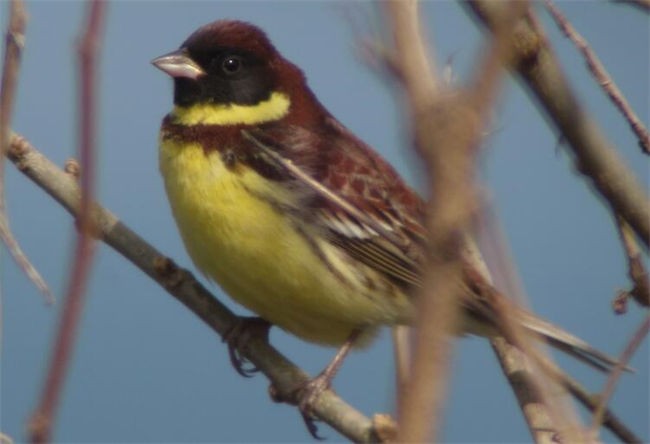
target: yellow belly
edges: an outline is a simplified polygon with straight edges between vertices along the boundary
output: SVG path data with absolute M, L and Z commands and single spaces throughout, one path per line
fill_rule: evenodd
M 401 322 L 409 315 L 411 307 L 405 295 L 380 275 L 367 268 L 360 274 L 358 268 L 350 267 L 346 256 L 319 237 L 314 240 L 331 264 L 328 268 L 313 247 L 295 227 L 296 222 L 289 216 L 280 212 L 261 196 L 272 194 L 277 199 L 291 199 L 291 195 L 276 183 L 267 180 L 248 168 L 226 168 L 218 151 L 206 154 L 198 144 L 179 144 L 171 138 L 160 142 L 160 167 L 173 213 L 185 245 L 196 266 L 213 279 L 235 300 L 274 324 L 306 340 L 324 344 L 337 345 L 343 343 L 354 328 L 363 327 L 371 331 L 380 325 Z M 366 284 L 371 277 L 375 287 L 371 292 Z M 342 283 L 341 274 L 346 278 Z

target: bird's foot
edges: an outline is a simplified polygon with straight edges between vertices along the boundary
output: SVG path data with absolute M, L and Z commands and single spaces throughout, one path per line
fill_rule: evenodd
M 302 382 L 295 387 L 282 394 L 272 383 L 269 389 L 269 393 L 273 402 L 284 402 L 297 405 L 306 426 L 312 437 L 318 440 L 325 439 L 318 434 L 318 428 L 316 424 L 317 419 L 313 413 L 314 404 L 325 390 L 330 389 L 333 376 L 332 372 L 322 371 L 316 378 Z
M 230 360 L 237 373 L 244 377 L 251 377 L 260 370 L 253 365 L 242 355 L 242 351 L 246 348 L 251 339 L 256 337 L 260 337 L 268 341 L 268 336 L 271 325 L 268 321 L 260 317 L 239 317 L 235 323 L 223 336 L 222 341 L 227 343 Z M 250 364 L 250 368 L 245 368 L 246 364 Z
M 323 371 L 316 378 L 309 380 L 303 382 L 283 393 L 280 392 L 274 384 L 269 385 L 269 395 L 274 402 L 280 403 L 284 402 L 297 405 L 307 429 L 312 437 L 318 440 L 323 440 L 324 438 L 318 434 L 318 428 L 316 424 L 317 419 L 313 413 L 314 404 L 325 390 L 330 389 L 333 375 Z
M 325 439 L 318 434 L 318 429 L 316 425 L 316 418 L 313 413 L 314 405 L 322 393 L 326 390 L 331 388 L 331 384 L 343 361 L 360 334 L 363 331 L 359 328 L 352 331 L 346 341 L 341 347 L 332 360 L 322 372 L 313 379 L 301 383 L 296 387 L 282 394 L 273 385 L 268 389 L 272 399 L 277 402 L 288 402 L 297 404 L 302 417 L 307 428 L 312 437 L 318 440 Z
M 326 390 L 331 388 L 331 385 L 334 374 L 330 372 L 324 371 L 313 379 L 308 381 L 298 388 L 296 396 L 298 401 L 298 407 L 306 427 L 313 438 L 319 440 L 325 439 L 318 432 L 318 428 L 316 423 L 317 419 L 313 413 L 313 408 L 314 404 L 322 393 Z

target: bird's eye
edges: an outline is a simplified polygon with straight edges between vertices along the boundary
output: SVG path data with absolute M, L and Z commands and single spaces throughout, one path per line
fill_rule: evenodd
M 228 56 L 222 60 L 221 67 L 224 73 L 231 75 L 236 73 L 241 70 L 243 64 L 241 58 L 237 56 Z

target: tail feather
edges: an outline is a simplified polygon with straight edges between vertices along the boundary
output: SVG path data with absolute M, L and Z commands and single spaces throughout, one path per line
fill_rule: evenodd
M 528 330 L 542 337 L 551 346 L 601 371 L 608 372 L 620 362 L 617 359 L 606 354 L 593 347 L 583 340 L 572 334 L 530 313 L 519 309 L 517 315 L 522 326 Z M 635 371 L 631 368 L 626 366 L 624 369 L 631 372 Z

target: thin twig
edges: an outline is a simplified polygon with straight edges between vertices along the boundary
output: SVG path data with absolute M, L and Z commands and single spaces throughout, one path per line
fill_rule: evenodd
M 541 385 L 539 375 L 535 373 L 525 353 L 531 353 L 532 347 L 528 346 L 527 336 L 513 326 L 514 322 L 511 310 L 504 310 L 502 304 L 496 303 L 493 307 L 502 319 L 502 336 L 493 337 L 490 342 L 506 378 L 514 393 L 527 424 L 532 437 L 536 443 L 551 443 L 563 427 L 558 427 L 557 413 L 555 411 L 558 407 L 555 402 L 551 403 L 544 401 L 551 397 L 544 393 L 547 384 Z M 470 237 L 466 237 L 463 248 L 463 260 L 467 268 L 465 274 L 469 273 L 476 276 L 466 278 L 469 282 L 473 282 L 488 291 L 481 290 L 478 286 L 475 290 L 483 298 L 494 298 L 496 291 L 492 286 L 492 276 L 477 246 Z M 559 425 L 564 421 L 560 418 Z M 519 343 L 519 348 L 513 344 Z M 519 335 L 513 340 L 514 335 Z
M 650 0 L 612 0 L 616 3 L 621 3 L 628 4 L 635 7 L 639 8 L 641 10 L 646 13 L 650 13 Z
M 591 48 L 588 43 L 577 31 L 558 9 L 551 0 L 544 0 L 545 5 L 561 30 L 576 46 L 583 56 L 587 65 L 593 76 L 610 99 L 623 115 L 628 122 L 632 130 L 636 135 L 639 140 L 639 144 L 643 153 L 650 154 L 650 136 L 647 129 L 638 117 L 596 54 Z
M 411 343 L 410 338 L 410 327 L 404 326 L 396 326 L 391 329 L 393 342 L 395 367 L 396 393 L 398 399 L 403 393 L 407 383 L 410 377 L 412 357 Z M 399 411 L 396 416 L 400 416 Z
M 96 91 L 97 65 L 104 22 L 105 0 L 94 0 L 89 6 L 87 20 L 79 46 L 79 58 L 81 83 L 80 100 L 80 132 L 81 186 L 80 211 L 77 220 L 78 230 L 74 258 L 69 278 L 68 289 L 41 400 L 32 418 L 30 430 L 32 443 L 50 442 L 63 385 L 74 348 L 74 344 L 84 301 L 84 296 L 91 266 L 94 248 L 94 239 L 91 212 L 94 195 L 96 122 L 97 95 Z
M 594 437 L 597 436 L 598 429 L 603 421 L 606 407 L 613 393 L 617 383 L 624 369 L 636 350 L 647 335 L 650 330 L 650 314 L 648 314 L 632 337 L 628 344 L 620 356 L 617 364 L 610 373 L 604 389 L 600 397 L 599 403 L 593 415 L 592 424 L 590 428 L 590 432 Z
M 490 284 L 490 274 L 482 260 L 479 251 L 470 239 L 466 239 L 462 261 L 464 270 L 468 266 L 486 281 L 495 297 L 489 304 L 498 316 L 496 323 L 504 337 L 491 341 L 504 372 L 515 393 L 532 435 L 536 442 L 551 442 L 559 432 L 575 441 L 581 438 L 579 433 L 577 417 L 566 403 L 559 403 L 557 394 L 552 389 L 544 373 L 527 362 L 527 357 L 534 359 L 539 353 L 530 343 L 530 338 L 516 321 L 513 310 L 507 299 Z M 492 43 L 485 54 L 474 80 L 475 102 L 479 113 L 487 116 L 494 99 L 503 64 L 511 59 L 513 48 L 512 34 L 517 18 L 529 14 L 527 2 L 518 2 L 500 17 L 500 23 L 496 26 Z M 474 283 L 465 272 L 464 282 Z
M 578 382 L 563 371 L 549 358 L 538 353 L 534 353 L 531 357 L 533 358 L 543 372 L 567 390 L 570 394 L 590 411 L 594 413 L 600 401 L 600 396 L 591 394 Z M 523 355 L 519 353 L 511 356 L 506 363 L 513 374 L 514 389 L 521 392 L 521 398 L 529 397 L 530 409 L 536 409 L 535 399 L 530 389 L 524 386 L 519 388 L 519 385 L 523 385 L 528 377 L 528 366 L 519 358 Z M 606 408 L 604 415 L 603 425 L 624 442 L 636 444 L 640 444 L 643 441 L 633 433 L 610 409 Z M 508 344 L 504 344 L 503 341 L 492 341 L 495 346 L 502 349 L 502 345 L 509 347 L 513 347 Z M 517 371 L 518 368 L 524 371 Z
M 590 411 L 594 412 L 598 405 L 600 400 L 599 395 L 592 395 L 579 384 L 579 382 L 560 370 L 556 369 L 558 379 L 571 395 Z M 624 442 L 632 444 L 641 444 L 643 441 L 630 430 L 610 409 L 606 409 L 604 415 L 603 426 L 608 429 L 616 436 Z
M 12 0 L 9 4 L 9 23 L 6 35 L 2 79 L 0 85 L 0 153 L 5 153 L 9 146 L 11 118 L 19 72 L 20 61 L 25 38 L 26 16 L 22 0 Z M 54 298 L 45 281 L 20 247 L 10 229 L 6 208 L 4 182 L 4 155 L 0 155 L 0 239 L 6 246 L 11 255 L 18 265 L 39 290 L 44 294 L 46 302 L 50 304 L 54 303 Z
M 505 341 L 499 338 L 493 339 L 491 343 L 500 358 L 501 367 L 507 375 L 529 425 L 530 430 L 536 442 L 549 442 L 556 435 L 569 442 L 584 442 L 587 437 L 580 425 L 577 415 L 564 400 L 565 392 L 548 376 L 555 376 L 557 367 L 549 356 L 545 356 L 531 342 L 531 335 L 527 333 L 517 320 L 521 318 L 517 313 L 518 308 L 504 295 L 500 293 L 470 260 L 465 260 L 464 267 L 466 281 L 471 284 L 474 292 L 480 296 L 482 300 L 492 308 L 496 316 L 495 322 Z
M 418 5 L 416 0 L 407 0 L 403 1 L 389 1 L 385 3 L 388 18 L 393 32 L 392 36 L 396 53 L 399 54 L 399 59 L 393 58 L 401 75 L 404 76 L 403 84 L 408 91 L 409 97 L 418 97 L 417 105 L 420 111 L 428 105 L 428 101 L 434 99 L 435 92 L 439 87 L 435 72 L 435 58 L 430 47 L 426 45 L 422 36 L 420 23 L 418 17 Z
M 554 438 L 559 435 L 557 424 L 553 419 L 554 415 L 549 411 L 555 404 L 550 407 L 544 404 L 544 400 L 540 393 L 542 389 L 524 352 L 509 342 L 507 338 L 513 335 L 512 331 L 507 331 L 504 336 L 491 337 L 490 342 L 504 374 L 514 393 L 533 439 L 537 443 L 546 443 L 553 442 Z M 477 245 L 468 237 L 465 242 L 464 247 L 463 259 L 472 272 L 477 274 L 485 283 L 489 284 L 490 291 L 493 283 L 491 270 L 487 266 Z M 509 276 L 504 285 L 512 290 L 511 297 L 522 296 L 523 292 L 515 290 L 517 278 L 513 276 Z M 505 241 L 494 235 L 495 227 L 491 227 L 489 236 L 492 240 L 491 246 L 503 248 Z M 514 275 L 514 268 L 511 264 L 507 265 L 499 261 L 498 271 Z M 498 311 L 502 317 L 507 317 L 506 323 L 511 324 L 511 312 Z M 485 220 L 486 213 L 484 209 L 480 214 Z
M 632 227 L 647 249 L 649 241 L 648 200 L 643 189 L 619 158 L 615 150 L 606 140 L 597 126 L 578 104 L 576 98 L 564 78 L 559 63 L 549 48 L 546 40 L 538 33 L 529 21 L 521 21 L 517 27 L 517 58 L 514 67 L 531 89 L 569 143 L 575 154 L 579 170 L 591 179 L 596 188 L 607 201 L 615 214 L 621 214 Z M 495 2 L 474 0 L 465 3 L 489 28 L 494 29 L 499 17 L 504 13 L 505 5 Z
M 403 74 L 400 72 L 401 68 L 398 57 L 386 48 L 383 43 L 376 38 L 374 40 L 368 38 L 358 42 L 358 50 L 360 59 L 370 67 L 385 77 L 388 82 L 404 83 Z
M 397 442 L 416 442 L 435 441 L 445 389 L 452 346 L 450 335 L 458 323 L 459 308 L 455 278 L 458 274 L 454 261 L 432 260 L 426 270 L 416 324 L 411 377 L 402 388 L 402 392 L 398 402 L 399 422 Z M 433 146 L 422 135 L 428 109 L 436 100 L 437 85 L 428 51 L 420 34 L 417 5 L 416 1 L 389 1 L 384 4 L 394 44 L 395 52 L 401 55 L 398 71 L 407 93 L 416 146 L 424 152 Z M 447 225 L 432 242 L 431 250 L 448 238 L 452 233 Z M 435 162 L 435 154 L 432 150 L 429 156 L 423 154 L 423 160 L 429 164 Z M 433 233 L 432 227 L 436 224 L 440 225 L 439 221 L 429 220 L 429 231 Z M 429 174 L 432 182 L 441 179 L 440 175 Z M 430 173 L 435 173 L 436 166 L 430 166 Z M 439 200 L 429 205 L 441 205 Z M 434 210 L 428 213 L 435 216 Z
M 518 348 L 508 342 L 504 337 L 500 336 L 491 339 L 490 343 L 497 357 L 501 367 L 514 393 L 522 413 L 525 419 L 534 442 L 539 443 L 552 443 L 559 434 L 557 428 L 548 409 L 541 398 L 534 375 L 525 354 Z
M 530 343 L 530 338 L 518 323 L 508 300 L 492 286 L 489 272 L 478 259 L 480 255 L 473 242 L 466 241 L 465 248 L 470 254 L 463 255 L 464 280 L 473 284 L 475 279 L 468 279 L 467 267 L 471 268 L 472 274 L 484 281 L 489 287 L 494 297 L 490 304 L 498 317 L 497 324 L 505 340 L 496 339 L 491 341 L 506 377 L 511 385 L 518 400 L 532 436 L 536 442 L 550 442 L 559 433 L 576 441 L 582 438 L 577 417 L 565 402 L 557 402 L 558 396 L 551 393 L 550 382 L 540 370 L 527 363 L 526 356 L 533 358 L 539 353 Z M 514 53 L 513 31 L 516 23 L 522 16 L 530 16 L 528 2 L 514 2 L 500 17 L 494 28 L 492 42 L 485 54 L 473 82 L 477 112 L 487 117 L 494 99 L 504 63 L 508 64 Z
M 93 208 L 93 225 L 102 241 L 118 252 L 160 285 L 170 294 L 190 310 L 211 329 L 221 336 L 228 333 L 238 321 L 237 317 L 212 294 L 195 279 L 189 271 L 180 268 L 126 226 L 107 210 L 95 204 Z M 21 137 L 14 135 L 8 155 L 17 168 L 50 195 L 76 218 L 80 212 L 80 190 L 75 178 L 58 168 Z M 308 375 L 276 350 L 264 338 L 252 337 L 245 350 L 238 350 L 265 374 L 285 400 L 295 403 L 296 387 L 301 386 L 310 379 Z M 330 390 L 326 390 L 315 401 L 313 412 L 316 416 L 350 439 L 356 442 L 376 442 L 378 438 L 375 434 L 371 420 L 349 405 Z
M 1 84 L 0 85 L 0 152 L 5 153 L 9 145 L 9 131 L 19 71 L 21 57 L 25 39 L 25 31 L 27 18 L 24 9 L 24 5 L 22 0 L 11 0 L 9 4 L 9 19 L 7 32 L 5 36 L 5 49 Z M 4 192 L 4 154 L 0 160 L 0 211 L 4 214 L 5 205 Z
M 631 296 L 641 305 L 646 307 L 650 306 L 650 285 L 647 271 L 639 248 L 636 240 L 630 227 L 624 219 L 617 215 L 616 220 L 619 233 L 626 255 L 628 263 L 628 274 L 633 284 L 633 288 L 629 291 L 623 292 L 624 298 L 617 296 L 618 303 L 620 304 L 630 296 Z
M 521 8 L 514 8 L 513 16 L 508 22 L 504 22 L 503 33 L 508 38 L 497 38 L 478 68 L 471 90 L 448 91 L 441 82 L 436 82 L 419 28 L 416 2 L 393 1 L 385 3 L 394 41 L 395 53 L 400 54 L 398 71 L 407 94 L 416 148 L 428 168 L 432 198 L 428 206 L 429 262 L 419 306 L 412 374 L 399 401 L 400 415 L 398 441 L 413 442 L 435 440 L 445 388 L 449 357 L 451 350 L 450 333 L 456 330 L 459 317 L 459 302 L 463 296 L 459 241 L 469 229 L 469 223 L 477 207 L 475 177 L 476 155 L 482 127 L 496 95 L 500 81 L 502 61 L 507 55 L 514 18 L 525 11 L 527 3 L 518 3 Z
M 518 73 L 567 142 L 574 154 L 577 169 L 587 177 L 611 208 L 614 214 L 620 214 L 631 226 L 647 250 L 650 243 L 650 202 L 644 188 L 621 160 L 617 152 L 588 113 L 580 106 L 576 96 L 566 80 L 559 62 L 542 36 L 538 34 L 528 20 L 521 20 L 516 27 L 516 58 L 513 69 Z M 494 29 L 500 17 L 510 4 L 483 0 L 473 0 L 462 3 L 490 28 Z

